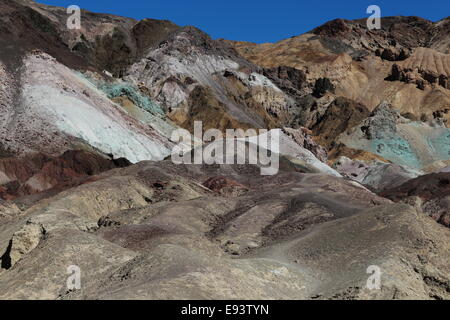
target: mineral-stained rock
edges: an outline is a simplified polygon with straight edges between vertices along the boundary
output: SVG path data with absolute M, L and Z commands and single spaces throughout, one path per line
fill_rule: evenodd
M 281 89 L 289 91 L 294 90 L 299 91 L 303 89 L 307 83 L 307 79 L 305 73 L 301 70 L 290 67 L 284 66 L 281 66 L 273 68 L 266 68 L 263 70 L 263 74 L 270 79 Z
M 269 68 L 288 66 L 304 71 L 311 91 L 318 79 L 325 77 L 329 79 L 336 88 L 336 94 L 363 104 L 371 111 L 383 101 L 388 101 L 403 113 L 410 113 L 419 119 L 423 113 L 430 117 L 433 112 L 450 108 L 450 96 L 448 90 L 448 59 L 450 51 L 450 41 L 448 35 L 449 17 L 435 23 L 416 17 L 384 17 L 382 21 L 380 30 L 367 30 L 366 19 L 352 21 L 340 19 L 334 20 L 307 33 L 272 43 L 259 44 L 240 42 L 230 42 L 241 55 L 256 64 Z M 403 82 L 384 80 L 390 75 L 395 79 L 404 78 Z M 414 72 L 402 72 L 409 68 Z M 429 80 L 436 83 L 431 86 Z M 420 74 L 426 75 L 427 80 Z
M 410 52 L 408 52 L 408 50 L 404 48 L 399 49 L 393 48 L 385 48 L 387 49 L 379 50 L 381 49 L 376 50 L 375 54 L 385 60 L 392 61 L 401 61 L 406 59 L 410 56 Z
M 363 120 L 360 124 L 341 134 L 337 140 L 350 148 L 362 150 L 374 153 L 394 163 L 416 169 L 421 169 L 441 160 L 447 160 L 450 150 L 450 144 L 448 143 L 450 135 L 450 130 L 441 124 L 428 124 L 407 119 L 400 115 L 400 113 L 387 103 L 382 103 L 371 113 L 369 117 Z

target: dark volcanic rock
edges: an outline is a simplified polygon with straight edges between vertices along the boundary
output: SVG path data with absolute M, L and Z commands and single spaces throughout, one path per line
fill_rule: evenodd
M 313 94 L 316 98 L 320 98 L 324 96 L 328 91 L 334 93 L 335 89 L 335 87 L 331 81 L 327 78 L 320 78 L 318 79 L 317 79 L 314 85 Z
M 403 48 L 399 49 L 393 48 L 388 48 L 384 49 L 380 49 L 376 50 L 375 55 L 380 56 L 383 60 L 394 61 L 401 61 L 405 60 L 409 57 L 411 53 Z
M 319 136 L 319 140 L 321 144 L 328 147 L 332 144 L 341 133 L 357 125 L 369 115 L 369 111 L 364 105 L 343 97 L 338 97 L 329 105 L 322 117 L 319 118 L 312 128 L 312 130 L 316 136 Z

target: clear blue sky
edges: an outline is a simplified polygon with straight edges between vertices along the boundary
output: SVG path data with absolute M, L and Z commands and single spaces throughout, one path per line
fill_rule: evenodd
M 208 33 L 214 38 L 221 38 L 257 42 L 273 42 L 306 32 L 327 21 L 337 18 L 353 19 L 367 17 L 366 8 L 372 4 L 380 5 L 382 16 L 405 15 L 413 15 L 436 21 L 446 17 L 450 15 L 450 0 L 323 0 L 160 0 L 37 0 L 42 3 L 66 7 L 73 4 L 94 12 L 111 13 L 137 19 L 150 18 L 170 20 L 179 25 L 193 25 Z

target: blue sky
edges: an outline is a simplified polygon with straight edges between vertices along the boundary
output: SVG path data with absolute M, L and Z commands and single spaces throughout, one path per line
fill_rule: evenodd
M 414 15 L 436 21 L 450 15 L 450 0 L 342 0 L 215 0 L 37 0 L 42 3 L 66 7 L 73 4 L 94 12 L 111 13 L 137 19 L 150 18 L 170 20 L 179 25 L 194 25 L 216 38 L 257 42 L 273 42 L 306 32 L 327 21 L 337 18 L 353 19 L 367 17 L 366 8 L 373 4 L 380 5 L 382 16 L 403 15 Z

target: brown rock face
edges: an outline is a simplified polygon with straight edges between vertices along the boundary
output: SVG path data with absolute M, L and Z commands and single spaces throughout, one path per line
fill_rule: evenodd
M 330 146 L 340 134 L 358 124 L 370 114 L 369 110 L 364 105 L 343 97 L 339 97 L 335 100 L 334 100 L 326 110 L 324 114 L 312 128 L 312 130 L 317 137 L 318 135 L 318 143 L 325 146 Z
M 112 160 L 107 159 L 95 154 L 83 151 L 69 151 L 58 157 L 51 157 L 41 154 L 32 155 L 21 158 L 10 158 L 0 159 L 0 198 L 10 200 L 23 196 L 38 193 L 49 190 L 57 192 L 84 182 L 89 177 L 114 168 L 126 166 L 130 164 L 127 160 L 122 159 Z

